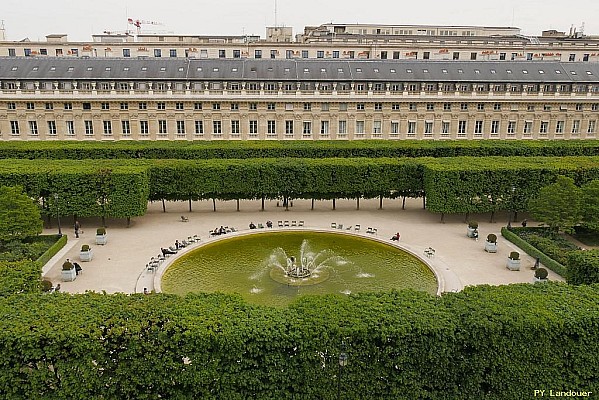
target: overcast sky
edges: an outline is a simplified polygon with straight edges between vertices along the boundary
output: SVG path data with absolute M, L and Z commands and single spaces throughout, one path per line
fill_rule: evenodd
M 27 37 L 32 40 L 45 40 L 46 35 L 54 33 L 67 33 L 70 40 L 91 40 L 91 35 L 101 33 L 106 30 L 123 31 L 132 27 L 127 25 L 127 18 L 159 22 L 164 25 L 142 27 L 147 31 L 158 31 L 179 34 L 218 35 L 232 35 L 253 34 L 265 37 L 265 26 L 293 26 L 294 35 L 301 32 L 305 26 L 316 26 L 326 22 L 342 23 L 419 24 L 452 25 L 514 26 L 522 28 L 524 34 L 540 35 L 542 30 L 555 29 L 568 32 L 572 25 L 578 28 L 585 22 L 585 34 L 599 35 L 599 0 L 560 1 L 552 0 L 497 0 L 493 1 L 475 0 L 384 1 L 326 0 L 219 0 L 180 0 L 176 1 L 160 0 L 0 0 L 0 19 L 4 21 L 7 40 L 20 40 Z M 275 2 L 277 11 L 275 20 Z

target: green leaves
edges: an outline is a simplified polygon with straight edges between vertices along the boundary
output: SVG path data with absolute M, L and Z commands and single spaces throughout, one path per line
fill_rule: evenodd
M 21 187 L 6 187 L 4 186 L 0 188 L 0 241 L 5 243 L 11 241 L 16 240 L 20 241 L 37 235 L 42 232 L 42 224 L 39 207 L 24 193 Z
M 559 175 L 555 183 L 540 189 L 537 195 L 530 200 L 529 205 L 530 212 L 535 219 L 544 223 L 556 231 L 564 231 L 568 232 L 572 231 L 573 227 L 580 222 L 582 216 L 581 207 L 581 190 L 574 183 L 574 179 Z

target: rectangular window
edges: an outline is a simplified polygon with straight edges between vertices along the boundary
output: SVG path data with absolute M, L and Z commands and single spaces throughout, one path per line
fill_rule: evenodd
M 589 120 L 588 126 L 587 133 L 592 134 L 596 133 L 595 132 L 596 126 L 596 121 L 594 120 Z
M 268 120 L 267 123 L 267 134 L 272 135 L 276 134 L 276 121 L 274 120 Z
M 138 105 L 138 109 L 141 110 L 146 110 L 147 108 L 147 103 L 145 102 L 139 102 Z
M 357 103 L 356 105 L 356 109 L 359 110 L 364 110 L 365 108 L 365 104 L 363 103 Z
M 292 135 L 294 132 L 294 121 L 292 120 L 286 120 L 285 123 L 285 134 L 288 135 Z
M 461 121 L 458 121 L 458 134 L 464 134 L 466 133 L 467 125 L 467 121 L 463 120 L 459 120 Z
M 45 109 L 48 110 L 52 110 L 53 108 L 53 103 L 45 103 Z
M 480 111 L 484 111 L 485 107 L 485 104 L 483 103 L 478 103 L 477 106 L 477 110 Z
M 408 134 L 415 134 L 416 132 L 416 121 L 408 121 Z
M 546 121 L 542 121 L 540 124 L 540 128 L 539 132 L 542 134 L 547 134 L 548 130 L 548 125 L 550 124 Z
M 523 133 L 525 134 L 529 134 L 532 132 L 532 128 L 533 122 L 531 121 L 525 121 L 523 129 Z
M 82 106 L 83 110 L 91 110 L 92 106 L 91 108 L 91 103 L 87 102 L 83 102 L 85 103 L 82 103 Z
M 450 111 L 451 109 L 451 103 L 444 103 L 443 108 L 444 111 Z
M 267 110 L 275 110 L 275 103 L 267 103 Z
M 248 106 L 249 110 L 257 110 L 257 103 L 249 103 Z
M 337 49 L 337 51 L 333 51 L 333 58 L 340 58 L 340 53 Z
M 204 134 L 204 130 L 203 121 L 201 120 L 195 120 L 195 124 L 194 122 L 195 128 L 195 134 L 199 135 L 203 135 Z
M 154 57 L 160 58 L 161 56 L 161 49 L 154 49 Z
M 123 57 L 126 58 L 130 57 L 131 56 L 130 51 L 130 49 L 123 49 Z
M 165 120 L 158 120 L 158 134 L 167 134 L 167 121 Z
M 338 123 L 338 133 L 341 134 L 346 134 L 347 132 L 347 121 L 345 120 L 339 120 Z
M 259 59 L 263 58 L 262 57 L 262 50 L 257 50 L 259 49 L 255 50 L 255 53 L 254 58 Z
M 382 103 L 374 103 L 374 107 L 375 111 L 381 111 L 383 107 Z
M 51 135 L 56 135 L 57 133 L 56 122 L 53 120 L 49 121 L 47 121 L 48 130 L 48 134 Z
M 426 106 L 426 110 L 429 111 L 434 111 L 434 103 L 427 103 Z
M 33 120 L 35 121 L 28 121 L 29 127 L 29 134 L 32 135 L 37 135 L 39 134 L 38 129 L 37 121 Z
M 120 109 L 123 110 L 128 110 L 129 106 L 128 108 L 128 103 L 124 102 L 121 102 L 120 105 Z
M 324 58 L 324 51 L 320 50 L 318 50 L 317 53 L 317 58 Z
M 497 134 L 499 131 L 499 122 L 498 120 L 494 120 L 492 121 L 491 122 L 491 134 Z
M 392 103 L 392 110 L 400 110 L 400 104 L 398 103 Z
M 34 110 L 35 108 L 35 104 L 32 102 L 27 102 L 26 105 L 26 109 L 29 110 Z
M 67 135 L 75 135 L 74 121 L 70 120 L 67 120 L 66 122 L 65 120 L 66 126 Z
M 230 105 L 230 109 L 233 111 L 235 111 L 239 110 L 239 104 L 237 103 L 231 103 Z
M 564 131 L 564 125 L 565 123 L 562 119 L 561 121 L 557 121 L 556 125 L 556 129 L 555 133 L 563 133 Z
M 311 128 L 311 122 L 309 121 L 304 121 L 303 124 L 303 134 L 305 135 L 309 135 L 312 133 Z
M 572 123 L 572 128 L 571 133 L 574 134 L 578 134 L 580 130 L 580 120 L 574 120 Z
M 140 122 L 139 120 L 140 126 L 140 134 L 145 136 L 149 134 L 149 124 L 147 120 L 141 120 Z
M 425 121 L 425 134 L 432 134 L 433 132 L 433 122 L 431 121 Z
M 303 104 L 303 108 L 306 112 L 307 111 L 311 110 L 311 103 L 305 103 Z
M 130 129 L 130 121 L 128 120 L 122 120 L 121 123 L 122 131 L 122 135 L 126 135 L 127 136 L 131 134 Z
M 324 120 L 326 121 L 321 121 L 321 125 L 320 134 L 323 135 L 328 135 L 329 133 L 329 121 Z
M 213 103 L 212 105 L 212 109 L 215 110 L 220 110 L 220 103 Z
M 507 133 L 510 134 L 514 134 L 516 130 L 516 121 L 510 121 L 508 122 Z
M 233 50 L 233 58 L 240 58 L 241 56 L 241 51 L 239 50 Z
M 443 121 L 442 124 L 442 133 L 444 134 L 448 134 L 450 130 L 450 122 L 448 121 Z
M 194 110 L 202 110 L 202 103 L 198 102 L 194 103 Z
M 181 120 L 177 120 L 176 123 L 177 134 L 179 135 L 183 135 L 186 133 L 185 128 L 185 121 Z
M 11 134 L 14 135 L 19 135 L 20 133 L 19 122 L 17 121 L 10 121 L 11 129 Z
M 231 120 L 231 134 L 236 135 L 240 134 L 240 121 L 238 120 Z
M 399 132 L 399 122 L 395 121 L 392 121 L 391 124 L 391 134 L 398 134 Z
M 85 120 L 84 123 L 85 131 L 85 135 L 93 135 L 94 133 L 93 125 L 93 121 L 91 120 Z
M 217 121 L 213 121 L 213 134 L 218 134 L 216 135 L 222 134 L 222 124 L 220 120 L 215 120 Z
M 329 103 L 321 103 L 321 111 L 329 111 Z
M 364 134 L 365 132 L 365 121 L 356 121 L 356 134 Z
M 220 49 L 219 52 L 219 58 L 226 58 L 226 50 L 224 49 Z
M 483 133 L 483 122 L 482 120 L 479 120 L 475 121 L 475 132 L 473 133 L 479 134 Z
M 160 110 L 165 110 L 166 108 L 166 103 L 164 102 L 157 102 L 157 109 Z
M 271 59 L 275 59 L 277 55 L 278 51 L 276 50 L 270 50 L 270 57 Z
M 254 135 L 254 134 L 258 134 L 258 121 L 256 120 L 250 120 L 249 123 L 249 134 Z
M 308 50 L 302 50 L 302 58 L 309 58 Z
M 176 102 L 175 107 L 176 110 L 184 110 L 184 103 L 182 102 Z
M 67 110 L 72 110 L 72 103 L 64 103 L 64 109 Z
M 104 120 L 103 123 L 103 131 L 104 135 L 112 135 L 112 125 L 110 120 Z
M 110 108 L 109 103 L 105 102 L 101 103 L 101 109 L 104 110 L 109 110 Z

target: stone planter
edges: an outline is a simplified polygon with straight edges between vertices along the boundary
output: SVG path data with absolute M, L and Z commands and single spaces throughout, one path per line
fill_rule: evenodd
M 99 235 L 97 234 L 95 238 L 95 243 L 98 245 L 105 245 L 107 242 L 107 234 Z
M 472 238 L 476 237 L 475 236 L 475 232 L 477 231 L 477 228 L 475 228 L 467 227 L 467 237 Z
M 519 259 L 514 259 L 508 258 L 507 261 L 506 266 L 509 270 L 514 271 L 518 271 L 520 270 L 521 260 Z
M 498 243 L 494 242 L 485 241 L 485 251 L 491 253 L 496 253 L 497 251 L 497 244 Z
M 71 268 L 73 269 L 64 270 L 63 269 L 61 273 L 62 281 L 67 282 L 74 281 L 76 278 L 76 272 L 75 268 Z
M 85 261 L 91 261 L 93 258 L 93 252 L 91 249 L 87 251 L 80 251 L 79 257 L 82 262 Z
M 549 281 L 547 278 L 543 279 L 535 277 L 534 276 L 534 281 L 535 285 L 537 283 L 545 283 Z

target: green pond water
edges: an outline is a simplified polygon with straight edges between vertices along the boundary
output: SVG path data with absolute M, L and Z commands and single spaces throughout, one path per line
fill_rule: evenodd
M 417 258 L 393 246 L 353 235 L 303 231 L 287 232 L 265 232 L 230 238 L 210 243 L 179 257 L 164 273 L 161 284 L 163 292 L 183 295 L 190 292 L 209 292 L 240 293 L 249 303 L 274 306 L 286 306 L 299 296 L 338 293 L 345 294 L 410 288 L 436 294 L 437 283 L 433 272 Z M 312 272 L 311 276 L 305 280 L 285 277 L 292 256 L 295 260 L 294 266 L 306 265 Z

